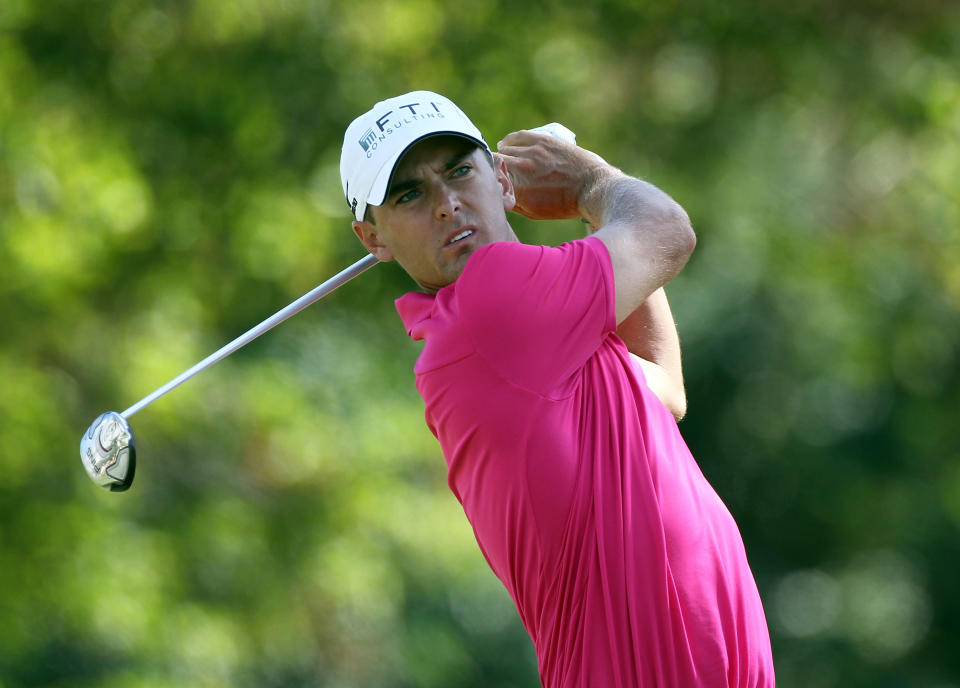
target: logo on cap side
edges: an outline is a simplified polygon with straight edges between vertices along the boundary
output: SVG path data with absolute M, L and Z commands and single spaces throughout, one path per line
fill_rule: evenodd
M 349 182 L 347 182 L 345 191 L 347 203 L 350 208 L 353 215 L 356 216 L 356 211 L 358 204 L 358 198 L 354 197 L 351 199 L 350 193 Z
M 362 147 L 365 152 L 368 151 L 371 145 L 376 142 L 377 137 L 372 128 L 369 128 L 364 134 L 359 141 L 360 146 Z

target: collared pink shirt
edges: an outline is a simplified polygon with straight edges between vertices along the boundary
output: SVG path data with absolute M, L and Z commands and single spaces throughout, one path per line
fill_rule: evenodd
M 508 242 L 483 246 L 471 256 L 460 279 L 433 295 L 411 293 L 397 300 L 397 308 L 412 338 L 426 342 L 415 368 L 418 389 L 425 402 L 426 423 L 439 440 L 448 466 L 448 485 L 462 505 L 486 560 L 508 591 L 535 646 L 542 683 L 547 688 L 773 687 L 772 653 L 763 609 L 736 523 L 690 454 L 673 417 L 646 385 L 642 372 L 616 333 L 612 264 L 604 243 L 593 237 L 552 248 Z

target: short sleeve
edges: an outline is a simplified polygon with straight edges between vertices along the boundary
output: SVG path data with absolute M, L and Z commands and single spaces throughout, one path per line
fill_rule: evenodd
M 598 239 L 590 237 L 554 247 L 525 245 L 518 242 L 495 243 L 481 248 L 470 259 L 457 284 L 458 307 L 473 340 L 476 351 L 500 374 L 512 382 L 541 394 L 551 395 L 582 367 L 616 326 L 612 265 L 605 245 Z

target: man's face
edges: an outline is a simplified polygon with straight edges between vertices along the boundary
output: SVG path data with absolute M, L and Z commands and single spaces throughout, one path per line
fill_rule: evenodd
M 381 206 L 370 207 L 373 223 L 356 221 L 352 228 L 369 250 L 381 260 L 396 260 L 421 287 L 433 293 L 456 280 L 462 272 L 469 256 L 482 245 L 517 239 L 504 214 L 514 206 L 513 188 L 502 160 L 495 156 L 493 167 L 483 150 L 464 138 L 452 136 L 436 136 L 418 143 L 405 154 L 394 171 L 387 197 Z

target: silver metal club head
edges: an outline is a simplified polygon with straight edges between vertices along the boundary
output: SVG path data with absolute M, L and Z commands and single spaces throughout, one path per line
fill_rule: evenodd
M 125 491 L 131 486 L 135 471 L 135 450 L 132 432 L 126 420 L 121 414 L 111 411 L 102 414 L 95 420 L 81 438 L 80 449 L 82 463 L 89 476 L 95 483 L 112 491 Z

